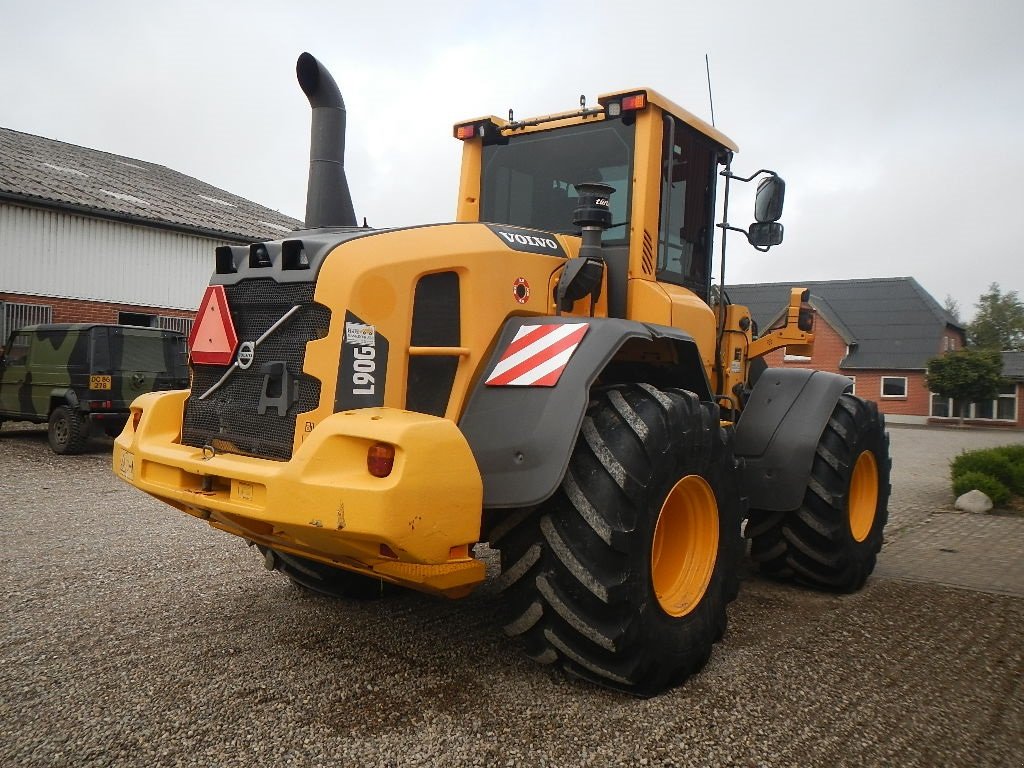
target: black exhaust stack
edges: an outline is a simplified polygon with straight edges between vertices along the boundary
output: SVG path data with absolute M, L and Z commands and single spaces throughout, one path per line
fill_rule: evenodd
M 303 52 L 297 60 L 296 71 L 299 84 L 309 101 L 312 111 L 310 162 L 305 219 L 305 226 L 310 229 L 329 226 L 357 227 L 356 219 L 344 167 L 344 155 L 346 120 L 345 106 L 337 85 L 328 70 L 311 54 Z

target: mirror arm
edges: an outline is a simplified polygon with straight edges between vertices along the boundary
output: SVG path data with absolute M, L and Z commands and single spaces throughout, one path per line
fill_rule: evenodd
M 747 239 L 749 244 L 759 252 L 768 252 L 771 246 L 759 246 L 751 241 L 749 232 L 747 230 L 733 226 L 727 223 L 720 223 L 715 226 L 722 229 L 742 233 Z
M 779 175 L 776 172 L 768 169 L 760 169 L 753 174 L 747 177 L 743 177 L 732 173 L 727 169 L 719 173 L 721 176 L 738 181 L 745 182 L 750 182 L 762 174 L 766 174 L 772 177 L 776 177 Z

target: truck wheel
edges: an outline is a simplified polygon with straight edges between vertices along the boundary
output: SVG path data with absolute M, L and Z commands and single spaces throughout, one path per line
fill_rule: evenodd
M 258 545 L 258 549 L 264 555 L 264 563 L 268 570 L 278 570 L 287 577 L 296 586 L 309 591 L 333 597 L 367 600 L 380 598 L 393 591 L 395 587 L 380 580 L 342 569 L 333 567 L 305 558 Z
M 58 406 L 52 413 L 49 420 L 48 433 L 48 441 L 51 448 L 55 453 L 63 455 L 80 453 L 85 449 L 88 439 L 88 431 L 87 426 L 79 413 L 75 410 L 66 406 Z
M 677 684 L 703 666 L 726 627 L 726 603 L 736 595 L 741 548 L 739 483 L 730 430 L 720 428 L 717 405 L 702 403 L 693 393 L 638 384 L 617 386 L 594 392 L 564 479 L 555 495 L 536 510 L 511 513 L 491 531 L 491 544 L 501 550 L 502 573 L 498 580 L 508 611 L 507 634 L 520 637 L 530 657 L 543 664 L 557 663 L 570 673 L 595 683 L 646 697 Z
M 752 539 L 751 554 L 764 572 L 774 576 L 789 577 L 815 587 L 832 591 L 851 592 L 860 589 L 874 569 L 888 515 L 887 505 L 890 491 L 890 468 L 889 443 L 882 416 L 875 403 L 847 394 L 842 394 L 816 447 L 809 483 L 801 507 L 794 511 L 782 513 L 761 512 L 751 515 L 746 534 Z

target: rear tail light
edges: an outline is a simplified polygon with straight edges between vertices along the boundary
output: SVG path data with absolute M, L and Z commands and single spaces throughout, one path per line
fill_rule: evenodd
M 367 467 L 370 474 L 375 477 L 382 478 L 387 477 L 392 471 L 394 463 L 395 453 L 395 449 L 393 445 L 381 443 L 376 443 L 368 448 L 367 459 Z

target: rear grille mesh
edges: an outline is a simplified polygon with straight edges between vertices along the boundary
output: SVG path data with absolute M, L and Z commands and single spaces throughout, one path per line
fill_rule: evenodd
M 228 303 L 239 341 L 255 341 L 295 305 L 301 308 L 256 348 L 252 365 L 246 370 L 236 369 L 220 387 L 203 400 L 197 399 L 219 381 L 230 366 L 194 365 L 192 394 L 186 401 L 181 442 L 196 447 L 210 445 L 219 450 L 287 461 L 292 455 L 296 414 L 316 409 L 320 400 L 321 381 L 302 372 L 307 342 L 327 336 L 331 316 L 330 309 L 312 301 L 315 283 L 279 284 L 271 278 L 245 280 L 225 287 Z M 289 377 L 297 379 L 297 397 L 282 415 L 274 408 L 268 408 L 263 415 L 258 413 L 264 390 L 264 365 L 272 362 L 285 362 Z

